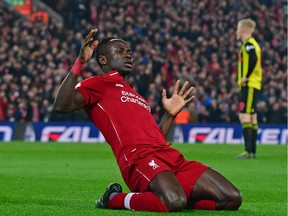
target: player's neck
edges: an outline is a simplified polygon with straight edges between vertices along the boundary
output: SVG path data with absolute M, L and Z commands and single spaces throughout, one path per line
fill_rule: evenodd
M 248 39 L 252 37 L 252 35 L 250 34 L 245 34 L 244 36 L 243 34 L 242 41 L 244 42 L 248 40 Z

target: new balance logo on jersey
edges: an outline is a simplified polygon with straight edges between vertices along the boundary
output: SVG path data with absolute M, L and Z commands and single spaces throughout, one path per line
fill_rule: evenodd
M 246 45 L 246 47 L 245 47 L 247 52 L 248 52 L 253 49 L 254 49 L 256 48 L 252 45 Z
M 148 163 L 150 167 L 151 166 L 153 169 L 154 170 L 160 167 L 158 164 L 156 164 L 154 160 L 150 160 L 152 161 Z
M 116 87 L 125 87 L 121 84 L 118 84 L 117 82 Z
M 75 89 L 79 88 L 81 85 L 81 83 L 78 83 L 75 87 Z

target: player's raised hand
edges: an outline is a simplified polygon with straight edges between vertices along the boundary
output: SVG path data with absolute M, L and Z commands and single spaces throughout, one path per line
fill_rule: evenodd
M 98 44 L 98 40 L 94 40 L 93 36 L 94 37 L 98 30 L 99 29 L 92 29 L 83 41 L 82 44 L 79 55 L 79 57 L 83 63 L 84 63 L 88 62 L 91 58 L 94 50 L 97 46 Z
M 194 88 L 195 87 L 190 87 L 187 91 L 186 89 L 188 85 L 188 82 L 186 81 L 179 92 L 178 93 L 180 82 L 180 80 L 177 80 L 174 89 L 172 96 L 169 98 L 167 98 L 166 90 L 164 89 L 163 88 L 162 95 L 162 102 L 164 110 L 171 116 L 175 117 L 184 107 L 187 104 L 193 100 L 194 100 L 195 96 L 191 96 L 190 94 L 191 94 Z

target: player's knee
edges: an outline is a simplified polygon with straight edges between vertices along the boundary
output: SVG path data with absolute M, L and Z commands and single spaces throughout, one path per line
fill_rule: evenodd
M 246 123 L 252 123 L 251 114 L 243 113 L 239 113 L 239 119 L 241 123 L 241 124 Z
M 187 199 L 185 193 L 177 193 L 171 192 L 164 195 L 166 196 L 162 198 L 166 206 L 170 213 L 171 212 L 180 211 L 184 209 L 186 207 L 187 203 Z
M 229 210 L 238 210 L 242 203 L 242 195 L 240 191 L 236 190 L 232 192 L 229 197 Z

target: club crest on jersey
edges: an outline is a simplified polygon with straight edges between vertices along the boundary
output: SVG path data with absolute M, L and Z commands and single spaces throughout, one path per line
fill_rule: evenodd
M 150 160 L 152 161 L 148 163 L 150 167 L 151 166 L 153 169 L 154 170 L 160 167 L 157 163 L 156 165 L 156 162 L 154 160 Z

